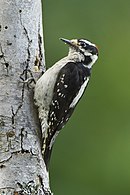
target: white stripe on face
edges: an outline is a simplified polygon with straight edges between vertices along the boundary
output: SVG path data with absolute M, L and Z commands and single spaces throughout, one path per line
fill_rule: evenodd
M 96 45 L 87 40 L 81 39 L 79 40 L 82 41 L 91 46 L 97 47 L 96 46 Z

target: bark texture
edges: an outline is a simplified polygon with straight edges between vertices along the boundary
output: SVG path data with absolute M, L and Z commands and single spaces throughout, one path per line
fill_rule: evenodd
M 43 160 L 41 155 L 40 136 L 40 132 L 38 132 L 39 126 L 37 116 L 37 112 L 33 103 L 33 88 L 35 84 L 34 80 L 36 80 L 40 73 L 39 72 L 43 71 L 44 59 L 43 45 L 42 22 L 41 0 L 0 0 L 0 195 L 15 195 L 22 194 L 26 195 L 33 194 L 51 194 L 49 184 L 49 177 Z

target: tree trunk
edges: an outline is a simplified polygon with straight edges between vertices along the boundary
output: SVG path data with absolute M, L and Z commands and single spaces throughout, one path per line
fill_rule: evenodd
M 27 195 L 31 194 L 42 195 L 51 194 L 49 184 L 49 177 L 41 154 L 40 137 L 40 132 L 38 132 L 39 126 L 37 116 L 37 112 L 33 103 L 33 89 L 37 78 L 43 70 L 44 66 L 43 38 L 42 29 L 42 21 L 41 0 L 0 0 L 0 195 L 6 194 L 9 195 Z

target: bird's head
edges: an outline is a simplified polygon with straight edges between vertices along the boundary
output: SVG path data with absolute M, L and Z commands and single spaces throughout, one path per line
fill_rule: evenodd
M 94 63 L 95 63 L 98 58 L 98 49 L 96 45 L 87 40 L 83 39 L 74 39 L 70 40 L 62 38 L 61 39 L 62 41 L 69 45 L 70 49 L 70 53 L 76 52 L 75 51 L 79 53 L 83 56 L 82 63 L 88 67 L 91 68 Z

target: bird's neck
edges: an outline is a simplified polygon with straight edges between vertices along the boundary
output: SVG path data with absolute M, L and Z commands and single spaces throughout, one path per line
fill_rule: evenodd
M 80 62 L 84 61 L 84 55 L 81 53 L 75 50 L 71 49 L 70 49 L 68 54 L 68 58 L 71 60 L 74 60 L 76 62 Z

